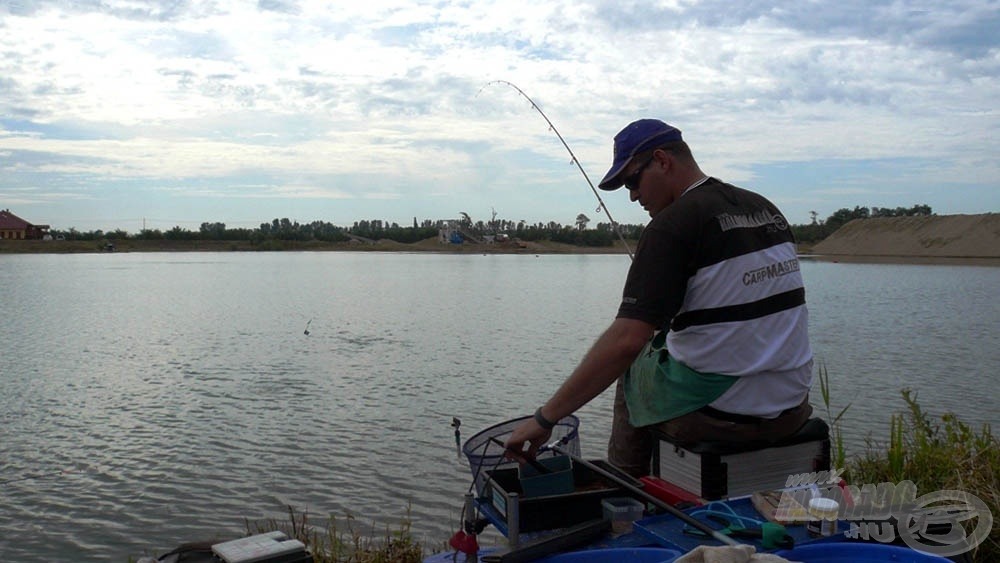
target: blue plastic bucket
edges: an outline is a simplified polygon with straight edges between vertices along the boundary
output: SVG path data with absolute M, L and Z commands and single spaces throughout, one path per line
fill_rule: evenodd
M 610 548 L 579 551 L 556 555 L 537 560 L 535 563 L 619 563 L 623 562 L 636 563 L 671 563 L 682 555 L 680 551 L 663 548 Z
M 874 543 L 825 542 L 801 546 L 790 550 L 782 550 L 774 553 L 784 558 L 805 563 L 881 563 L 885 562 L 904 563 L 929 563 L 950 562 L 946 558 L 917 551 L 905 547 Z

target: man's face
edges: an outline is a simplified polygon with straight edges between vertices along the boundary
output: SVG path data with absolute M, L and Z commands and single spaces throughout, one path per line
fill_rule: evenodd
M 668 152 L 661 150 L 656 150 L 651 155 L 633 159 L 624 172 L 624 184 L 629 193 L 630 201 L 636 201 L 653 217 L 673 202 L 666 176 L 667 171 L 672 167 L 672 161 Z

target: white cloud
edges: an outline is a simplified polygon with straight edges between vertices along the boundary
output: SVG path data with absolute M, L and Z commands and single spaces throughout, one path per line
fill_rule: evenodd
M 86 3 L 42 2 L 0 13 L 0 168 L 19 171 L 0 179 L 0 190 L 45 183 L 47 177 L 78 184 L 101 200 L 101 178 L 151 190 L 174 178 L 173 197 L 217 197 L 249 182 L 266 188 L 239 191 L 246 198 L 333 200 L 356 206 L 354 220 L 385 214 L 385 199 L 405 218 L 446 201 L 462 208 L 497 206 L 542 220 L 576 214 L 594 204 L 568 155 L 540 116 L 508 86 L 486 84 L 499 78 L 521 85 L 554 122 L 594 182 L 606 171 L 613 133 L 634 118 L 656 116 L 680 126 L 706 170 L 733 182 L 775 182 L 777 166 L 793 167 L 799 176 L 782 178 L 787 187 L 809 185 L 827 161 L 874 164 L 838 181 L 912 205 L 911 193 L 889 187 L 902 182 L 987 185 L 968 206 L 995 211 L 998 176 L 991 140 L 996 138 L 1000 47 L 988 24 L 999 21 L 992 3 L 968 1 L 943 7 L 929 2 L 764 5 L 723 2 L 293 2 L 273 0 L 259 4 L 231 0 L 213 3 L 135 2 Z M 616 194 L 610 196 L 627 222 L 644 222 L 644 214 Z M 865 203 L 850 198 L 860 192 L 824 192 L 834 208 Z M 913 170 L 910 158 L 934 164 Z M 184 211 L 197 215 L 193 198 Z

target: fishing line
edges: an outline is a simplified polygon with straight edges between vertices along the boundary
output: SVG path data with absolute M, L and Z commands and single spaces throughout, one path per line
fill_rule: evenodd
M 572 163 L 576 165 L 584 177 L 594 195 L 599 202 L 598 211 L 603 211 L 610 221 L 614 231 L 621 241 L 625 248 L 628 254 L 630 259 L 634 259 L 632 251 L 621 232 L 618 224 L 611 215 L 609 210 L 588 176 L 577 158 L 555 126 L 547 116 L 535 102 L 521 89 L 516 85 L 511 82 L 504 80 L 496 80 L 487 83 L 476 95 L 478 96 L 486 86 L 497 84 L 507 85 L 515 90 L 530 103 L 532 108 L 538 112 L 545 120 L 549 126 L 550 131 L 554 132 L 563 145 L 569 153 L 572 159 Z

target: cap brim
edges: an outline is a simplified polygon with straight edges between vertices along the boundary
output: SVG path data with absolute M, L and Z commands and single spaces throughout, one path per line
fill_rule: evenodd
M 611 168 L 598 185 L 599 188 L 606 191 L 613 191 L 618 189 L 623 186 L 623 181 L 620 177 L 621 173 L 627 166 L 633 158 L 632 156 L 627 156 L 619 163 L 614 163 Z

